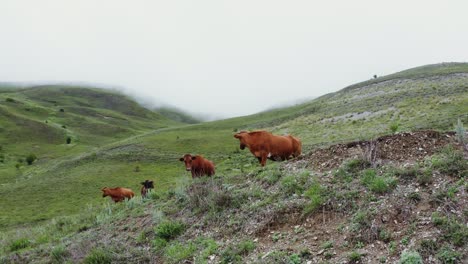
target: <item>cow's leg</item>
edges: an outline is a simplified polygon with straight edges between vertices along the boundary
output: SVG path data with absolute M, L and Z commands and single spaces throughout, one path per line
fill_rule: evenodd
M 263 168 L 266 164 L 267 156 L 266 154 L 262 154 L 261 156 L 261 160 L 260 163 L 261 161 L 261 165 Z

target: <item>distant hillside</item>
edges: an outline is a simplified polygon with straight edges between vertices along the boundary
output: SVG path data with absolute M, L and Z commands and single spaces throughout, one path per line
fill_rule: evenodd
M 199 123 L 202 121 L 194 117 L 189 114 L 175 108 L 167 107 L 163 107 L 161 108 L 156 108 L 155 111 L 156 111 L 169 119 L 183 123 L 190 124 L 194 124 Z
M 37 163 L 43 163 L 54 162 L 67 156 L 72 157 L 100 146 L 156 129 L 164 128 L 183 124 L 170 119 L 157 112 L 146 109 L 131 99 L 117 92 L 94 88 L 53 85 L 47 86 L 23 87 L 15 87 L 11 85 L 3 85 L 0 89 L 0 141 L 2 160 L 0 164 L 0 184 L 7 183 L 16 178 L 27 168 L 24 161 L 26 156 L 32 153 L 38 157 Z M 70 137 L 70 144 L 65 143 Z

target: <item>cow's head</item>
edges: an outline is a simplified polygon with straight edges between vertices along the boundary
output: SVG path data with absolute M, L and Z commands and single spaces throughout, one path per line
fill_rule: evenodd
M 240 143 L 240 149 L 243 150 L 244 150 L 246 146 L 246 142 L 245 138 L 248 134 L 248 132 L 246 131 L 241 131 L 237 133 L 234 135 L 234 139 L 235 138 L 239 139 Z
M 182 158 L 178 159 L 186 164 L 185 165 L 187 171 L 191 171 L 192 163 L 192 161 L 196 159 L 196 156 L 192 156 L 189 154 L 184 155 Z
M 102 194 L 104 198 L 105 197 L 109 195 L 108 190 L 110 188 L 106 187 L 104 187 L 100 190 L 104 193 Z
M 152 189 L 154 188 L 153 181 L 145 180 L 145 182 L 141 182 L 142 185 L 147 189 Z

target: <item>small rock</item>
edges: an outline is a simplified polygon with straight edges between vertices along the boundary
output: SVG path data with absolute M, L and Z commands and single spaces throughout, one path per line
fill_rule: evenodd
M 317 240 L 319 238 L 315 236 L 314 238 L 313 236 L 313 240 Z
M 316 255 L 321 255 L 324 251 L 324 249 L 323 249 L 319 251 Z
M 210 260 L 214 260 L 215 256 L 216 255 L 213 255 L 209 256 Z

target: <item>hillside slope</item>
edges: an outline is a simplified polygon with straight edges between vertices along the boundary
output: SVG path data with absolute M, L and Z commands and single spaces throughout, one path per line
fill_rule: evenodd
M 468 231 L 466 214 L 468 202 L 467 188 L 468 164 L 453 133 L 440 133 L 433 130 L 379 137 L 374 141 L 363 141 L 314 150 L 301 159 L 289 162 L 268 164 L 265 168 L 259 168 L 256 162 L 238 152 L 222 164 L 222 175 L 182 182 L 175 190 L 151 192 L 148 199 L 135 198 L 122 204 L 87 209 L 85 214 L 71 218 L 59 218 L 39 228 L 29 228 L 5 235 L 1 241 L 5 248 L 2 262 L 54 262 L 93 263 L 98 260 L 107 263 L 368 263 L 394 263 L 411 255 L 428 263 L 461 263 L 467 256 Z M 377 156 L 366 155 L 373 145 L 377 149 Z M 330 154 L 335 161 L 324 166 L 317 158 L 327 162 Z M 408 153 L 418 153 L 406 157 Z
M 274 210 L 276 218 L 302 210 L 309 200 L 317 200 L 322 205 L 320 188 L 307 195 L 306 188 L 316 188 L 310 175 L 321 175 L 331 182 L 319 181 L 333 191 L 332 183 L 339 180 L 323 175 L 319 167 L 306 167 L 307 173 L 299 171 L 287 164 L 272 163 L 264 170 L 258 169 L 258 164 L 248 151 L 239 151 L 238 141 L 231 136 L 238 130 L 267 129 L 276 133 L 290 133 L 302 139 L 306 158 L 319 147 L 345 142 L 373 139 L 383 135 L 422 129 L 453 130 L 458 118 L 464 124 L 468 123 L 468 64 L 442 64 L 413 69 L 361 83 L 296 106 L 274 110 L 248 116 L 198 124 L 148 130 L 130 137 L 113 140 L 87 151 L 61 159 L 52 159 L 34 164 L 15 176 L 15 183 L 0 186 L 0 191 L 5 199 L 0 202 L 6 210 L 0 213 L 0 224 L 5 228 L 80 212 L 88 208 L 89 216 L 53 220 L 57 222 L 65 221 L 63 230 L 41 241 L 34 240 L 30 249 L 20 256 L 36 258 L 39 251 L 61 243 L 66 246 L 77 243 L 83 245 L 96 238 L 108 241 L 115 231 L 122 232 L 121 241 L 138 241 L 129 249 L 118 243 L 115 248 L 106 248 L 102 251 L 120 252 L 116 261 L 126 262 L 128 256 L 135 257 L 140 254 L 143 262 L 149 261 L 145 256 L 162 258 L 167 262 L 178 262 L 166 258 L 170 250 L 176 252 L 213 245 L 212 236 L 200 241 L 190 240 L 191 245 L 178 240 L 169 244 L 157 240 L 152 228 L 161 225 L 160 220 L 179 220 L 192 226 L 195 233 L 210 220 L 221 225 L 217 227 L 206 226 L 208 234 L 222 232 L 221 227 L 237 226 L 239 219 L 229 216 L 238 212 L 240 206 L 257 202 L 251 212 L 239 216 L 269 219 L 268 210 Z M 104 186 L 123 186 L 138 190 L 140 181 L 154 179 L 157 190 L 154 203 L 136 199 L 124 205 L 113 206 L 100 196 L 99 189 Z M 185 153 L 202 154 L 216 163 L 217 175 L 212 181 L 191 183 L 179 159 Z M 447 192 L 464 195 L 463 183 L 447 173 L 442 180 L 451 182 Z M 224 250 L 241 242 L 231 233 L 225 235 L 227 240 L 215 238 L 215 243 Z M 79 260 L 92 251 L 90 247 L 84 246 L 71 254 Z M 377 167 L 375 176 L 380 180 L 384 173 L 399 177 L 394 171 Z M 283 191 L 289 184 L 294 192 L 288 193 L 292 203 L 277 204 L 285 197 Z M 253 251 L 246 248 L 246 252 L 233 254 L 253 262 L 258 255 L 248 255 Z M 45 192 L 25 193 L 32 182 Z M 360 184 L 361 170 L 349 172 L 357 178 L 353 184 Z M 219 194 L 219 204 L 212 204 L 206 199 Z M 462 196 L 456 205 L 464 210 L 466 197 Z M 62 240 L 64 234 L 76 234 L 69 240 Z M 246 237 L 256 245 L 260 237 Z M 381 196 L 368 197 L 370 202 L 379 201 Z M 457 214 L 456 223 L 466 221 Z M 421 167 L 431 166 L 418 159 Z M 397 164 L 397 169 L 405 169 L 405 164 Z M 354 241 L 353 247 L 358 249 L 362 246 Z M 397 186 L 404 185 L 403 179 L 397 181 Z M 15 250 L 7 250 L 5 254 L 15 254 Z M 99 204 L 104 206 L 105 211 L 99 210 Z M 371 188 L 365 184 L 358 188 Z M 249 248 L 251 243 L 247 241 L 245 247 Z M 46 203 L 48 210 L 41 210 Z M 438 166 L 430 168 L 438 172 Z M 90 232 L 80 233 L 92 227 Z M 368 241 L 360 241 L 369 247 Z M 343 260 L 343 254 L 335 260 Z M 453 251 L 454 243 L 448 245 Z M 14 241 L 5 239 L 6 244 Z M 191 198 L 189 192 L 196 192 Z M 52 230 L 58 228 L 52 223 Z M 358 207 L 363 204 L 356 200 Z M 253 194 L 244 194 L 247 190 Z

